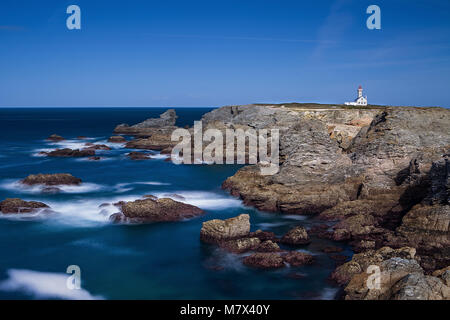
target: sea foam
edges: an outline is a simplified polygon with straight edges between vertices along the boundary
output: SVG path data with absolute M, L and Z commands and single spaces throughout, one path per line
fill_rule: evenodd
M 97 300 L 104 299 L 104 297 L 93 295 L 84 289 L 72 289 L 67 288 L 67 280 L 70 276 L 69 274 L 59 273 L 42 272 L 29 270 L 17 269 L 9 269 L 7 272 L 9 278 L 0 283 L 0 290 L 11 292 L 23 292 L 32 296 L 38 299 L 54 298 L 70 300 Z

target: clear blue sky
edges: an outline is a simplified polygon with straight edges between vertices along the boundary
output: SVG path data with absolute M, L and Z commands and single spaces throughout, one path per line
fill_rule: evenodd
M 396 105 L 427 105 L 450 106 L 450 0 L 319 0 L 313 1 L 251 0 L 158 0 L 101 1 L 97 0 L 0 0 L 0 106 L 215 106 L 261 102 L 304 102 L 341 103 L 355 98 L 357 85 L 362 84 L 370 103 Z M 80 5 L 82 14 L 82 30 L 71 31 L 66 28 L 66 7 L 71 4 Z M 371 3 L 381 7 L 381 30 L 367 30 L 366 25 L 366 9 Z

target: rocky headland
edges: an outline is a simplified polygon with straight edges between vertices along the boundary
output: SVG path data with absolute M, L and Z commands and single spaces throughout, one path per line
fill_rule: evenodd
M 245 166 L 224 182 L 222 187 L 233 195 L 242 199 L 245 204 L 263 211 L 303 215 L 316 215 L 327 223 L 324 228 L 318 227 L 310 232 L 318 236 L 350 243 L 356 253 L 373 256 L 380 250 L 402 250 L 407 247 L 415 252 L 408 257 L 414 270 L 408 278 L 402 277 L 389 284 L 389 294 L 357 296 L 347 292 L 348 298 L 406 299 L 405 290 L 419 290 L 417 286 L 427 284 L 434 290 L 442 290 L 442 294 L 424 294 L 411 296 L 426 298 L 446 298 L 445 291 L 441 286 L 442 279 L 431 279 L 432 274 L 450 265 L 450 207 L 449 203 L 450 143 L 450 110 L 442 108 L 390 107 L 374 106 L 356 107 L 291 103 L 282 105 L 258 105 L 228 106 L 213 110 L 202 117 L 203 129 L 278 129 L 280 133 L 280 171 L 272 176 L 263 176 L 257 164 Z M 114 133 L 135 135 L 135 139 L 128 142 L 127 148 L 165 150 L 169 153 L 174 144 L 169 137 L 175 126 L 176 115 L 169 110 L 158 119 L 150 119 L 134 126 L 119 125 Z M 233 239 L 226 246 L 221 240 L 219 245 L 241 253 L 246 248 L 256 251 L 261 244 L 247 236 Z M 282 257 L 255 252 L 253 257 L 246 259 L 248 265 L 281 266 Z M 277 241 L 299 241 L 306 244 L 310 240 L 302 235 L 302 230 L 296 230 Z M 202 231 L 202 240 L 209 241 L 208 236 L 214 233 L 212 228 L 207 236 Z M 384 269 L 396 265 L 386 262 Z M 345 286 L 350 279 L 340 283 Z

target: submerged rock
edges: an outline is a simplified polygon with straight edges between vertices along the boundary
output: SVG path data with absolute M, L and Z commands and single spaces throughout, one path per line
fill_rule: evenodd
M 41 184 L 49 186 L 60 185 L 77 185 L 81 184 L 82 180 L 68 173 L 58 173 L 54 174 L 40 174 L 30 175 L 20 182 L 27 185 L 34 185 Z
M 62 141 L 66 139 L 64 138 L 63 137 L 56 134 L 51 134 L 53 135 L 49 136 L 46 140 L 57 142 L 58 141 Z
M 13 214 L 30 213 L 39 209 L 48 208 L 50 207 L 42 202 L 32 201 L 27 201 L 17 198 L 8 198 L 0 202 L 0 211 L 4 214 Z
M 119 218 L 131 222 L 161 222 L 178 221 L 202 215 L 204 211 L 197 207 L 170 199 L 171 198 L 163 198 L 155 200 L 150 198 L 142 200 L 138 200 L 121 204 L 121 208 L 123 216 Z M 118 214 L 112 218 L 116 221 L 119 219 Z
M 227 240 L 231 240 L 248 236 L 250 232 L 250 216 L 247 214 L 241 214 L 239 216 L 224 220 L 216 219 L 203 222 L 202 228 L 200 234 L 200 239 L 205 242 L 214 243 L 220 243 Z

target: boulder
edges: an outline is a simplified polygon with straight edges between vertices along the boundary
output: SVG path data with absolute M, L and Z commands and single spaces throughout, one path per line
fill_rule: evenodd
M 271 240 L 267 240 L 263 242 L 256 248 L 257 253 L 258 252 L 277 252 L 281 251 L 279 245 Z
M 13 214 L 30 213 L 39 209 L 48 208 L 49 206 L 41 202 L 33 201 L 27 201 L 17 198 L 8 198 L 0 202 L 0 211 L 4 214 Z
M 121 206 L 122 213 L 129 222 L 149 222 L 178 221 L 195 217 L 203 214 L 204 212 L 199 208 L 192 205 L 176 201 L 169 198 L 163 198 L 155 200 L 150 198 L 146 199 L 123 203 Z
M 296 267 L 297 266 L 301 266 L 314 263 L 313 262 L 313 256 L 309 254 L 301 252 L 296 251 L 292 251 L 285 254 L 282 256 L 284 261 L 292 266 Z
M 283 259 L 279 253 L 255 253 L 251 255 L 244 258 L 243 263 L 248 266 L 256 268 L 267 269 L 273 269 L 280 268 L 285 266 Z
M 221 247 L 222 247 L 228 251 L 235 253 L 242 253 L 248 251 L 257 249 L 261 243 L 261 241 L 257 238 L 242 238 L 238 239 L 225 241 L 221 243 Z
M 295 227 L 289 231 L 282 237 L 281 242 L 286 244 L 293 245 L 302 245 L 310 243 L 310 240 L 307 232 L 305 228 L 301 227 Z
M 245 237 L 249 235 L 250 229 L 250 216 L 247 214 L 242 214 L 238 216 L 224 220 L 216 219 L 207 221 L 203 223 L 200 234 L 200 239 L 205 242 L 212 243 L 220 243 L 227 240 L 231 240 Z
M 25 179 L 21 180 L 21 183 L 28 185 L 35 185 L 40 184 L 49 186 L 60 185 L 77 185 L 81 184 L 82 180 L 68 173 L 58 173 L 56 174 L 35 174 L 27 176 Z

